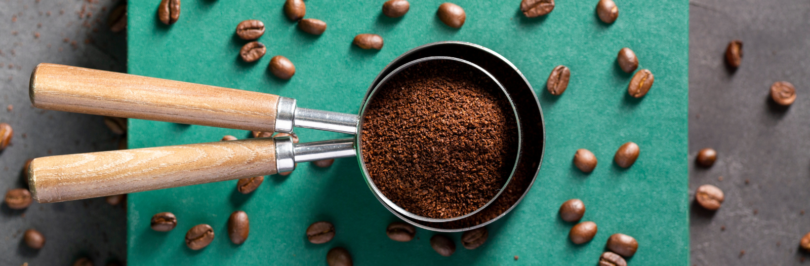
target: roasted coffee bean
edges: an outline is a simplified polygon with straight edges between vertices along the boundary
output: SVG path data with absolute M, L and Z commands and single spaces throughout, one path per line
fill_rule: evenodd
M 466 14 L 463 8 L 455 4 L 451 3 L 442 3 L 438 9 L 437 14 L 440 20 L 445 24 L 450 27 L 458 29 L 458 28 L 462 27 L 465 22 L 466 18 Z
M 264 180 L 264 176 L 255 176 L 257 177 L 243 178 L 238 180 L 236 190 L 243 194 L 248 194 L 252 192 L 258 188 Z
M 363 49 L 372 49 L 381 50 L 384 44 L 383 38 L 381 36 L 374 34 L 359 34 L 354 38 L 353 43 L 359 47 Z
M 550 93 L 555 96 L 560 95 L 566 90 L 569 82 L 570 76 L 570 70 L 567 66 L 559 65 L 552 70 L 547 81 L 547 88 Z
M 256 20 L 245 20 L 238 24 L 236 28 L 236 33 L 241 39 L 246 40 L 255 40 L 262 36 L 265 31 L 265 26 L 262 21 Z
M 613 0 L 600 0 L 597 5 L 596 11 L 599 19 L 605 23 L 610 24 L 614 22 L 618 18 L 619 14 L 618 8 Z
M 624 257 L 632 257 L 636 252 L 638 248 L 638 242 L 632 237 L 621 233 L 617 233 L 610 236 L 607 242 L 607 248 L 613 252 L 620 255 Z
M 237 140 L 237 138 L 231 135 L 226 135 L 220 140 L 223 141 L 230 141 Z
M 246 44 L 241 48 L 240 53 L 241 58 L 246 62 L 253 62 L 258 60 L 265 55 L 266 51 L 266 47 L 262 43 L 255 41 Z
M 301 20 L 305 16 L 306 8 L 305 4 L 303 0 L 287 0 L 284 5 L 284 11 L 286 15 L 290 20 L 295 21 Z
M 724 200 L 724 193 L 718 188 L 712 185 L 705 184 L 699 187 L 696 192 L 695 196 L 697 201 L 699 205 L 708 210 L 716 210 L 720 208 Z
M 179 18 L 180 13 L 181 1 L 179 0 L 161 0 L 158 10 L 158 17 L 161 22 L 167 25 L 174 24 Z
M 303 31 L 310 34 L 316 35 L 320 35 L 324 33 L 327 28 L 327 24 L 323 21 L 316 19 L 303 19 L 298 22 L 298 28 Z
M 808 251 L 810 251 L 810 232 L 809 232 L 801 239 L 800 244 L 801 247 Z
M 174 214 L 169 212 L 163 212 L 156 214 L 152 217 L 151 222 L 151 228 L 156 231 L 165 232 L 170 231 L 175 228 L 177 224 L 177 220 Z
M 115 206 L 120 204 L 124 201 L 126 196 L 125 194 L 120 194 L 122 195 L 117 195 L 107 196 L 106 198 L 106 202 L 110 205 Z
M 627 265 L 626 261 L 622 257 L 615 253 L 608 251 L 606 251 L 601 255 L 598 266 L 627 266 Z
M 404 16 L 409 10 L 410 5 L 407 0 L 389 0 L 384 3 L 382 10 L 383 14 L 387 16 L 392 18 L 396 18 Z
M 255 138 L 267 138 L 272 136 L 273 134 L 273 132 L 266 132 L 256 131 L 252 131 L 252 136 Z M 271 61 L 272 63 L 272 60 Z
M 696 162 L 700 165 L 704 167 L 711 167 L 714 163 L 716 159 L 716 152 L 714 149 L 708 148 L 704 148 L 698 152 L 698 154 L 696 158 Z
M 597 232 L 597 227 L 596 223 L 589 221 L 585 221 L 587 222 L 582 222 L 572 227 L 569 233 L 569 239 L 575 244 L 582 244 L 591 241 Z
M 27 230 L 26 230 L 23 237 L 25 244 L 29 247 L 33 249 L 41 249 L 44 245 L 46 241 L 44 235 L 43 235 L 38 231 L 34 229 L 29 229 Z
M 445 235 L 437 234 L 430 238 L 430 243 L 433 249 L 438 253 L 443 256 L 447 257 L 452 255 L 455 251 L 456 247 L 454 242 L 448 237 Z
M 9 190 L 5 196 L 5 202 L 9 208 L 18 210 L 27 208 L 32 202 L 32 198 L 31 193 L 26 189 L 22 188 L 13 189 Z
M 584 215 L 586 208 L 584 204 L 581 200 L 577 199 L 570 199 L 562 204 L 560 207 L 559 212 L 561 219 L 567 222 L 575 222 L 580 220 Z
M 332 159 L 326 159 L 322 160 L 319 160 L 314 162 L 315 166 L 319 167 L 324 168 L 331 166 L 334 162 L 336 160 Z
M 115 134 L 121 135 L 126 133 L 127 131 L 127 119 L 125 118 L 111 117 L 104 117 L 104 122 L 107 127 Z
M 532 18 L 545 15 L 553 11 L 555 4 L 554 0 L 522 0 L 521 2 L 520 9 L 527 18 Z
M 461 242 L 463 247 L 469 250 L 475 249 L 485 243 L 488 237 L 488 231 L 485 226 L 480 228 L 469 231 L 464 232 L 461 237 Z
M 241 244 L 245 242 L 249 235 L 250 228 L 249 227 L 249 220 L 247 214 L 243 211 L 234 211 L 230 216 L 228 222 L 228 232 L 230 240 L 235 244 Z
M 634 164 L 638 157 L 640 152 L 639 146 L 632 142 L 627 142 L 620 147 L 615 154 L 614 158 L 614 162 L 618 165 L 623 168 L 628 168 Z
M 352 266 L 353 264 L 351 256 L 348 251 L 344 248 L 340 247 L 336 247 L 332 249 L 327 253 L 327 262 L 329 266 Z
M 636 98 L 640 98 L 647 94 L 653 85 L 654 81 L 654 76 L 648 69 L 643 69 L 635 73 L 628 86 L 628 93 L 632 96 Z
M 0 151 L 6 149 L 11 143 L 12 138 L 13 134 L 13 130 L 11 126 L 9 124 L 5 123 L 0 123 Z
M 597 159 L 594 154 L 590 151 L 586 149 L 578 149 L 575 154 L 574 161 L 575 166 L 583 172 L 588 173 L 593 171 L 597 165 Z
M 296 69 L 294 65 L 290 60 L 283 56 L 274 56 L 271 60 L 269 66 L 271 72 L 277 77 L 281 79 L 287 80 L 291 78 L 295 73 Z
M 311 224 L 306 231 L 306 235 L 309 241 L 314 244 L 321 244 L 326 243 L 330 241 L 334 238 L 335 232 L 335 228 L 331 223 L 322 221 Z
M 412 225 L 402 222 L 394 222 L 390 224 L 386 229 L 386 233 L 390 239 L 400 242 L 407 242 L 411 241 L 414 237 L 416 232 L 416 228 Z
M 210 225 L 206 224 L 200 224 L 191 228 L 186 234 L 185 239 L 186 244 L 190 249 L 195 250 L 199 250 L 209 245 L 213 240 L 215 235 L 213 229 Z
M 741 65 L 741 63 L 743 56 L 743 45 L 742 41 L 738 40 L 733 40 L 728 44 L 725 55 L 726 62 L 730 67 L 737 68 Z
M 127 25 L 127 13 L 126 4 L 120 5 L 111 11 L 108 17 L 107 24 L 111 31 L 115 33 L 119 32 L 125 29 Z
M 638 59 L 635 54 L 631 49 L 627 48 L 622 48 L 619 52 L 617 57 L 617 61 L 620 67 L 623 71 L 627 73 L 631 73 L 635 71 L 638 67 L 639 63 Z
M 796 98 L 796 94 L 795 87 L 789 82 L 780 81 L 772 84 L 770 91 L 771 96 L 774 101 L 778 104 L 784 106 L 789 106 L 794 102 Z
M 78 259 L 71 265 L 74 266 L 92 266 L 94 265 L 91 259 L 84 257 Z

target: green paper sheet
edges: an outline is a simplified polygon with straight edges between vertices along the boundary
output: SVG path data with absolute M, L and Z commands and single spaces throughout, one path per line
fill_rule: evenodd
M 616 0 L 621 15 L 613 25 L 601 23 L 595 13 L 596 0 L 584 1 L 558 0 L 554 11 L 545 17 L 526 19 L 519 11 L 520 1 L 458 0 L 468 15 L 465 25 L 457 31 L 442 24 L 434 13 L 442 1 L 411 1 L 410 11 L 398 20 L 381 15 L 382 1 L 307 1 L 306 17 L 324 20 L 329 26 L 322 36 L 312 36 L 301 31 L 283 15 L 281 0 L 263 1 L 185 0 L 178 23 L 165 27 L 157 18 L 158 1 L 128 1 L 128 73 L 281 95 L 297 99 L 300 107 L 356 114 L 367 88 L 379 72 L 398 55 L 420 45 L 438 41 L 455 40 L 476 43 L 500 53 L 520 69 L 535 89 L 545 115 L 547 144 L 541 170 L 531 191 L 512 213 L 490 226 L 488 242 L 474 251 L 460 247 L 460 233 L 450 234 L 459 247 L 452 257 L 440 257 L 428 244 L 433 232 L 419 229 L 415 240 L 405 243 L 391 241 L 384 232 L 388 223 L 398 220 L 374 198 L 364 181 L 355 158 L 338 159 L 331 167 L 323 169 L 304 162 L 289 177 L 270 175 L 254 193 L 245 196 L 235 191 L 236 180 L 130 194 L 128 202 L 128 265 L 326 265 L 327 250 L 341 245 L 350 251 L 356 265 L 594 265 L 605 248 L 606 239 L 615 232 L 635 236 L 640 246 L 629 265 L 689 265 L 687 162 L 688 68 L 688 0 Z M 224 134 L 247 138 L 247 131 L 131 119 L 129 129 L 129 148 L 141 148 L 218 141 Z M 589 243 L 575 246 L 567 238 L 572 224 L 561 221 L 557 213 L 560 204 L 571 198 L 581 198 L 588 208 L 583 220 L 598 223 L 598 235 Z M 630 47 L 638 56 L 641 68 L 650 69 L 655 76 L 655 85 L 643 99 L 635 99 L 626 94 L 631 75 L 621 71 L 615 60 L 621 47 Z M 255 63 L 243 63 L 237 55 L 244 42 L 234 35 L 236 24 L 247 19 L 261 19 L 268 29 L 259 40 L 267 46 L 267 55 Z M 227 217 L 235 210 L 246 211 L 250 219 L 250 236 L 243 245 L 232 244 L 227 236 Z M 202 222 L 214 226 L 216 237 L 211 245 L 196 252 L 184 246 L 185 231 Z M 320 246 L 307 242 L 304 233 L 309 224 L 323 219 L 336 225 L 336 238 Z M 568 89 L 559 97 L 545 91 L 546 78 L 556 65 L 567 65 L 572 73 Z M 611 161 L 617 148 L 629 140 L 641 147 L 640 159 L 630 169 L 621 169 Z M 284 55 L 294 63 L 298 71 L 290 81 L 279 80 L 267 71 L 271 56 Z M 572 158 L 578 148 L 589 148 L 600 161 L 593 174 L 583 174 L 572 165 Z M 169 233 L 150 230 L 150 216 L 168 210 L 178 217 L 178 227 Z M 386 42 L 381 51 L 361 50 L 350 43 L 359 32 L 380 34 Z M 347 135 L 296 128 L 302 142 L 341 138 Z

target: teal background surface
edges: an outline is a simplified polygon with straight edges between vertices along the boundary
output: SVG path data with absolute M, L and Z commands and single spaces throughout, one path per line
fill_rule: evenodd
M 268 176 L 260 188 L 248 196 L 236 192 L 234 181 L 130 194 L 128 202 L 128 265 L 184 264 L 205 265 L 231 265 L 239 263 L 290 265 L 325 265 L 326 251 L 338 245 L 350 250 L 356 265 L 505 265 L 509 264 L 550 265 L 594 265 L 605 246 L 606 239 L 615 232 L 635 236 L 640 246 L 630 265 L 689 265 L 687 161 L 688 59 L 688 1 L 617 1 L 621 16 L 612 26 L 600 22 L 594 12 L 596 1 L 558 1 L 554 11 L 545 17 L 526 19 L 519 11 L 519 1 L 455 1 L 467 11 L 467 22 L 459 31 L 443 25 L 434 14 L 441 1 L 412 1 L 409 14 L 394 20 L 381 14 L 382 1 L 307 1 L 307 17 L 324 20 L 329 26 L 322 36 L 304 34 L 282 14 L 283 1 L 246 1 L 184 0 L 179 21 L 170 27 L 160 23 L 156 16 L 158 1 L 128 1 L 128 73 L 276 94 L 297 99 L 301 107 L 356 114 L 368 86 L 387 63 L 409 49 L 434 41 L 457 40 L 480 44 L 502 54 L 523 72 L 539 97 L 546 121 L 547 143 L 542 169 L 529 195 L 508 216 L 489 226 L 490 236 L 486 244 L 475 250 L 465 250 L 459 243 L 460 234 L 451 234 L 459 247 L 452 257 L 441 257 L 430 248 L 429 238 L 435 233 L 420 229 L 415 240 L 404 244 L 388 239 L 384 232 L 388 223 L 398 220 L 375 199 L 364 182 L 354 158 L 339 159 L 325 170 L 303 162 L 290 177 Z M 129 147 L 137 148 L 217 141 L 225 134 L 248 137 L 247 131 L 139 120 L 130 120 Z M 582 221 L 595 221 L 600 231 L 590 244 L 573 245 L 566 236 L 573 225 L 558 219 L 558 205 L 570 198 L 582 198 L 588 209 Z M 625 90 L 632 75 L 622 72 L 614 60 L 620 48 L 631 47 L 640 59 L 640 68 L 650 69 L 657 77 L 651 92 L 641 99 L 631 98 Z M 268 46 L 267 55 L 256 63 L 243 63 L 237 55 L 244 42 L 233 34 L 237 23 L 247 19 L 260 19 L 268 28 L 259 41 Z M 248 240 L 240 246 L 230 243 L 226 230 L 228 216 L 235 210 L 244 210 L 250 216 L 251 230 Z M 197 252 L 187 248 L 183 240 L 187 230 L 200 222 L 212 225 L 217 236 L 211 245 Z M 308 225 L 319 220 L 329 220 L 338 228 L 335 239 L 321 246 L 308 243 L 303 233 Z M 572 74 L 568 90 L 558 98 L 545 91 L 545 81 L 554 65 L 570 66 Z M 638 142 L 642 153 L 634 166 L 623 170 L 611 162 L 615 150 L 626 141 Z M 277 79 L 266 69 L 271 56 L 284 55 L 296 65 L 297 73 L 289 82 Z M 580 172 L 570 163 L 577 148 L 588 148 L 601 160 L 595 171 L 587 175 Z M 169 233 L 154 232 L 148 225 L 152 214 L 170 210 L 178 216 L 178 227 Z M 358 33 L 379 33 L 386 41 L 382 51 L 364 51 L 350 44 Z M 303 142 L 345 137 L 337 133 L 295 129 Z

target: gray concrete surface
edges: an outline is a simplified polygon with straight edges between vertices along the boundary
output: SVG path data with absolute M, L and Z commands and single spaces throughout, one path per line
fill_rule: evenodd
M 713 184 L 724 190 L 727 199 L 719 211 L 709 212 L 694 206 L 690 213 L 692 265 L 801 265 L 804 258 L 810 264 L 810 254 L 798 248 L 799 239 L 810 230 L 810 115 L 810 28 L 810 3 L 805 0 L 760 1 L 756 0 L 692 0 L 690 13 L 690 161 L 702 147 L 712 147 L 719 152 L 717 164 L 707 169 L 690 164 L 690 197 L 701 184 Z M 119 2 L 104 0 L 41 1 L 3 0 L 0 4 L 0 121 L 11 124 L 15 130 L 13 144 L 0 154 L 0 191 L 25 186 L 21 178 L 21 170 L 26 158 L 115 149 L 119 138 L 107 130 L 100 117 L 34 109 L 30 105 L 27 92 L 28 78 L 33 68 L 42 61 L 123 72 L 126 68 L 125 33 L 113 34 L 105 26 L 107 13 Z M 14 211 L 0 206 L 0 265 L 67 265 L 80 256 L 88 256 L 98 265 L 126 258 L 126 213 L 121 206 L 109 206 L 102 198 L 56 204 L 34 204 L 25 211 Z M 790 108 L 781 108 L 769 101 L 768 88 L 772 83 L 781 80 L 792 82 L 798 90 L 798 100 Z M 723 64 L 723 55 L 727 42 L 737 38 L 744 42 L 744 64 L 736 71 L 731 71 Z M 38 252 L 22 245 L 22 232 L 29 228 L 40 230 L 48 238 L 45 247 Z M 13 111 L 5 110 L 8 105 L 13 105 Z
M 119 137 L 107 130 L 101 117 L 35 109 L 31 106 L 28 95 L 29 76 L 37 63 L 48 62 L 124 72 L 126 68 L 126 45 L 124 33 L 113 34 L 106 27 L 107 14 L 119 1 L 76 0 L 68 1 L 2 0 L 0 6 L 0 122 L 9 123 L 14 129 L 12 144 L 0 154 L 0 190 L 4 195 L 7 190 L 26 186 L 21 177 L 22 167 L 28 158 L 116 149 Z M 72 202 L 49 204 L 32 204 L 28 209 L 21 211 L 10 210 L 4 203 L 0 208 L 0 265 L 20 265 L 27 261 L 31 265 L 69 265 L 80 256 L 88 256 L 99 266 L 115 260 L 126 260 L 126 212 L 122 206 L 109 206 L 103 198 Z M 22 243 L 23 232 L 29 228 L 38 229 L 46 238 L 46 245 L 40 250 L 32 250 Z M 14 106 L 9 112 L 7 106 Z

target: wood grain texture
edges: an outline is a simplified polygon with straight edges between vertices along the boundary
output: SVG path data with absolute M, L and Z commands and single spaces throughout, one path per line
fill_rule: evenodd
M 279 96 L 268 94 L 190 83 L 75 67 L 43 63 L 38 65 L 32 74 L 30 82 L 30 96 L 32 104 L 38 108 L 61 111 L 117 117 L 122 117 L 248 130 L 267 131 L 273 132 Z
M 276 164 L 274 140 L 269 138 L 243 140 L 115 151 L 55 156 L 33 159 L 29 169 L 29 183 L 33 197 L 40 203 L 47 203 L 98 197 L 198 184 L 272 174 L 276 173 Z

